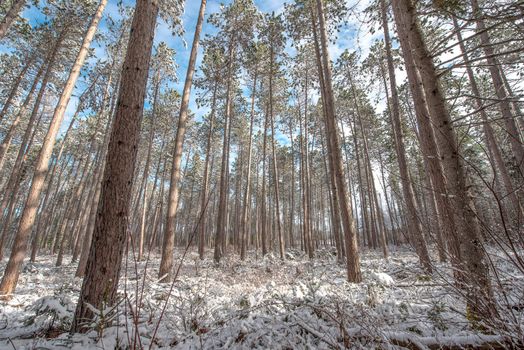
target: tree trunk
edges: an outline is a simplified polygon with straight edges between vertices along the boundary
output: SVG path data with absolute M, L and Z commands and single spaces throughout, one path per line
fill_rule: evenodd
M 426 96 L 432 122 L 436 127 L 441 158 L 446 177 L 448 190 L 457 220 L 457 231 L 460 253 L 466 272 L 463 276 L 464 280 L 458 281 L 466 293 L 469 314 L 473 320 L 479 319 L 488 320 L 496 314 L 488 271 L 479 231 L 479 227 L 472 204 L 471 196 L 468 190 L 465 168 L 458 148 L 456 134 L 452 123 L 432 60 L 424 41 L 420 27 L 415 14 L 415 8 L 410 0 L 393 0 L 393 7 L 395 20 L 403 53 L 413 52 L 413 59 L 420 74 L 423 88 Z
M 145 165 L 144 166 L 144 171 L 140 188 L 141 195 L 139 195 L 137 203 L 137 209 L 142 198 L 142 211 L 140 214 L 138 241 L 138 252 L 137 257 L 138 261 L 143 260 L 146 216 L 148 204 L 147 197 L 147 184 L 149 175 L 149 171 L 155 131 L 155 122 L 158 99 L 159 88 L 160 82 L 160 78 L 157 73 L 153 100 L 153 104 L 149 134 L 148 146 Z
M 61 233 L 62 237 L 60 243 L 56 264 L 56 266 L 61 266 L 63 262 L 63 258 L 65 250 L 65 245 L 67 240 L 72 238 L 72 235 L 74 227 L 74 219 L 80 215 L 80 209 L 81 207 L 83 194 L 86 182 L 86 177 L 91 167 L 95 165 L 95 161 L 90 164 L 89 159 L 86 159 L 80 179 L 79 183 L 76 186 L 76 190 L 71 192 L 71 201 L 67 208 L 64 212 L 64 226 L 66 231 Z M 88 154 L 92 153 L 93 149 L 92 148 Z
M 214 121 L 215 116 L 218 82 L 215 81 L 213 89 L 213 94 L 211 108 L 211 114 L 209 124 L 209 128 L 206 147 L 206 155 L 204 169 L 201 200 L 201 206 L 200 210 L 201 214 L 201 221 L 199 229 L 199 256 L 202 261 L 204 258 L 206 223 L 206 210 L 209 199 L 209 191 L 208 191 L 210 171 L 210 160 L 212 157 L 213 143 Z
M 360 268 L 360 259 L 354 220 L 352 214 L 351 202 L 348 199 L 345 181 L 344 169 L 343 167 L 337 127 L 335 115 L 335 104 L 332 83 L 330 62 L 328 48 L 328 41 L 322 0 L 317 0 L 317 8 L 320 27 L 319 29 L 322 52 L 322 60 L 325 83 L 327 119 L 327 127 L 332 148 L 335 177 L 340 201 L 340 212 L 342 220 L 346 243 L 347 267 L 348 281 L 359 283 L 362 279 Z
M 330 197 L 330 201 L 332 217 L 333 232 L 338 243 L 337 248 L 337 261 L 342 262 L 344 256 L 343 239 L 340 232 L 341 224 L 340 209 L 336 179 L 335 180 L 333 153 L 331 149 L 332 145 L 329 139 L 329 135 L 326 122 L 327 114 L 325 84 L 322 66 L 320 50 L 314 14 L 312 10 L 311 15 L 312 24 L 314 31 L 314 36 L 315 52 L 318 72 L 321 90 L 322 104 L 324 120 L 324 131 L 327 144 L 327 149 L 329 168 L 326 165 L 326 172 L 328 175 L 329 182 L 331 186 Z
M 255 100 L 258 74 L 257 67 L 255 67 L 253 82 L 251 102 L 251 112 L 248 145 L 246 182 L 244 192 L 242 211 L 241 217 L 242 217 L 240 233 L 241 231 L 241 247 L 240 254 L 241 260 L 245 260 L 247 247 L 247 242 L 248 234 L 247 236 L 248 226 L 248 213 L 250 206 L 251 173 L 252 155 L 252 144 L 253 132 L 255 113 Z
M 404 200 L 406 205 L 409 236 L 417 243 L 417 250 L 421 264 L 428 271 L 432 271 L 431 262 L 425 244 L 421 225 L 417 213 L 414 191 L 412 185 L 412 180 L 408 168 L 400 115 L 399 100 L 397 88 L 395 70 L 393 62 L 393 58 L 387 16 L 386 0 L 381 0 L 381 10 L 382 24 L 384 32 L 384 38 L 388 71 L 390 82 L 391 99 L 390 110 L 396 151 Z
M 294 144 L 293 133 L 294 129 L 293 125 L 293 121 L 291 118 L 290 127 L 290 142 L 291 164 L 291 180 L 290 195 L 289 218 L 290 222 L 289 233 L 289 244 L 291 248 L 295 248 L 294 235 L 295 211 L 294 213 L 295 203 L 295 157 Z
M 305 73 L 304 96 L 304 123 L 302 127 L 302 120 L 299 121 L 300 125 L 300 134 L 301 139 L 300 143 L 301 153 L 301 182 L 302 196 L 303 218 L 302 222 L 303 230 L 303 239 L 304 249 L 310 259 L 313 259 L 314 255 L 313 246 L 311 242 L 311 236 L 310 225 L 311 217 L 309 197 L 310 188 L 308 180 L 309 178 L 309 161 L 308 142 L 309 144 L 308 135 L 308 87 L 309 74 L 306 67 Z
M 279 181 L 279 178 L 276 155 L 275 136 L 274 118 L 273 103 L 273 67 L 274 57 L 273 48 L 271 45 L 270 52 L 270 61 L 269 84 L 269 114 L 271 126 L 272 147 L 273 169 L 274 184 L 275 194 L 275 204 L 277 227 L 278 231 L 279 249 L 281 261 L 285 259 L 285 253 L 284 238 L 282 232 L 282 228 L 280 206 Z
M 84 321 L 95 317 L 88 304 L 98 309 L 115 303 L 122 258 L 126 242 L 131 192 L 145 96 L 146 92 L 147 78 L 157 16 L 159 9 L 156 2 L 144 0 L 138 0 L 136 6 L 131 28 L 129 43 L 124 63 L 113 127 L 110 137 L 100 196 L 92 241 L 87 262 L 83 283 L 72 326 L 72 332 L 86 331 L 82 326 Z
M 324 167 L 326 175 L 328 182 L 331 186 L 331 189 L 328 189 L 328 194 L 330 210 L 331 226 L 331 230 L 333 234 L 337 251 L 337 263 L 343 263 L 344 259 L 344 251 L 342 246 L 342 242 L 340 232 L 340 222 L 339 207 L 338 198 L 336 193 L 336 189 L 335 180 L 333 176 L 332 165 L 332 160 L 330 159 L 329 164 L 329 168 L 326 159 L 330 158 L 330 152 L 324 149 L 326 148 L 322 139 L 321 138 L 322 152 L 328 157 L 324 157 Z M 326 129 L 324 125 L 324 131 L 327 138 Z
M 261 214 L 261 235 L 260 235 L 262 250 L 262 255 L 264 256 L 268 253 L 267 245 L 268 241 L 267 236 L 267 213 L 266 178 L 267 173 L 266 168 L 267 137 L 268 123 L 268 106 L 266 102 L 266 108 L 264 122 L 263 140 L 262 151 L 262 186 L 260 198 L 261 198 L 260 210 Z
M 189 101 L 198 50 L 199 39 L 205 12 L 206 0 L 201 0 L 201 3 L 197 22 L 185 80 L 179 116 L 178 126 L 175 139 L 175 144 L 173 152 L 173 160 L 169 193 L 168 208 L 166 220 L 166 225 L 162 255 L 159 271 L 159 276 L 162 282 L 170 282 L 172 278 L 173 257 L 175 238 L 175 218 L 177 210 L 178 198 L 179 194 L 180 170 L 183 146 L 185 136 L 188 113 Z
M 220 182 L 216 233 L 214 253 L 214 260 L 216 264 L 218 264 L 224 253 L 226 230 L 228 210 L 228 194 L 229 190 L 228 185 L 229 163 L 229 137 L 232 101 L 232 83 L 234 54 L 233 52 L 235 45 L 230 37 L 228 64 L 228 71 L 226 97 L 226 104 L 224 127 L 224 131 L 220 177 Z

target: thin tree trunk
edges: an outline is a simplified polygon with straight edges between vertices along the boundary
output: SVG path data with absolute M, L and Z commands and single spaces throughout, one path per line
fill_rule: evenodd
M 199 40 L 203 22 L 206 4 L 206 0 L 201 0 L 201 3 L 188 65 L 182 98 L 179 116 L 178 126 L 175 139 L 175 144 L 173 152 L 173 160 L 169 193 L 168 208 L 166 220 L 166 227 L 162 252 L 162 256 L 159 271 L 159 276 L 162 282 L 170 282 L 172 279 L 173 256 L 175 239 L 175 218 L 177 210 L 178 198 L 179 194 L 180 170 L 183 146 L 185 136 L 188 113 L 189 101 L 198 50 Z
M 330 209 L 331 225 L 331 229 L 333 233 L 334 238 L 337 251 L 337 263 L 343 263 L 344 253 L 340 232 L 340 219 L 338 199 L 336 192 L 336 184 L 334 188 L 335 180 L 333 176 L 332 165 L 332 160 L 329 161 L 329 168 L 326 160 L 330 158 L 329 152 L 325 150 L 325 145 L 321 138 L 322 152 L 328 157 L 324 157 L 324 167 L 328 184 L 331 184 L 332 188 L 328 190 L 328 194 Z M 325 126 L 324 129 L 325 132 Z M 327 138 L 327 132 L 326 135 Z
M 302 193 L 303 215 L 303 235 L 305 252 L 308 254 L 309 259 L 313 259 L 314 255 L 313 246 L 311 240 L 311 228 L 310 223 L 311 219 L 310 196 L 309 168 L 309 158 L 308 145 L 309 141 L 308 134 L 308 80 L 309 76 L 307 67 L 305 73 L 304 96 L 304 124 L 302 128 L 303 132 L 301 136 L 301 151 L 302 167 L 301 171 L 302 181 Z
M 95 162 L 90 163 L 87 158 L 78 184 L 76 190 L 71 196 L 71 202 L 67 209 L 64 213 L 65 218 L 64 219 L 65 223 L 64 226 L 69 234 L 65 232 L 61 232 L 62 238 L 60 244 L 57 258 L 55 266 L 61 266 L 63 262 L 63 258 L 65 251 L 65 245 L 68 238 L 72 238 L 72 234 L 74 226 L 73 224 L 75 220 L 74 219 L 80 215 L 80 211 L 84 189 L 86 184 L 86 176 L 90 171 L 90 167 L 94 166 Z M 93 150 L 92 148 L 88 154 L 90 154 Z M 71 229 L 67 230 L 68 226 Z
M 295 206 L 295 153 L 294 148 L 293 129 L 294 131 L 292 118 L 291 116 L 290 129 L 290 142 L 291 164 L 291 178 L 290 197 L 289 220 L 290 220 L 289 235 L 289 243 L 291 248 L 295 248 L 294 235 L 294 228 L 295 218 L 294 214 L 295 214 L 294 210 Z
M 269 85 L 269 114 L 271 126 L 272 147 L 273 169 L 274 184 L 275 194 L 275 205 L 278 234 L 279 245 L 280 259 L 283 260 L 285 259 L 285 253 L 284 238 L 282 232 L 282 228 L 280 206 L 279 181 L 279 176 L 278 171 L 276 154 L 275 137 L 274 117 L 273 104 L 273 65 L 274 57 L 273 48 L 271 45 L 270 52 L 270 60 Z
M 306 196 L 305 176 L 305 164 L 304 155 L 305 157 L 304 142 L 305 144 L 303 129 L 302 119 L 300 111 L 300 104 L 299 107 L 299 136 L 300 140 L 299 144 L 300 148 L 300 180 L 301 204 L 302 210 L 300 211 L 301 215 L 301 225 L 302 229 L 301 240 L 301 249 L 307 253 L 308 253 L 307 232 L 306 218 L 307 216 L 307 205 L 305 200 Z
M 225 254 L 228 243 L 229 243 L 231 210 L 229 208 L 230 202 L 229 204 L 230 174 L 229 169 L 230 159 L 231 137 L 233 114 L 232 108 L 233 100 L 231 95 L 230 102 L 230 112 L 228 127 L 224 131 L 225 135 L 227 138 L 225 143 L 226 147 L 225 154 L 225 177 L 223 185 L 224 197 L 222 197 L 223 203 L 222 207 L 225 212 L 223 216 L 223 227 L 222 225 L 224 231 L 222 236 L 221 243 L 221 257 Z M 220 205 L 219 210 L 220 212 Z M 218 219 L 217 224 L 218 226 Z
M 341 263 L 344 255 L 345 257 L 345 251 L 342 244 L 343 239 L 340 232 L 341 225 L 340 208 L 338 196 L 337 185 L 335 177 L 333 153 L 331 149 L 332 145 L 329 139 L 329 135 L 326 122 L 327 114 L 326 97 L 324 75 L 323 75 L 320 50 L 317 34 L 315 18 L 313 12 L 311 12 L 311 18 L 314 31 L 314 36 L 315 52 L 321 90 L 322 104 L 324 119 L 324 130 L 327 143 L 327 149 L 329 168 L 326 165 L 326 170 L 331 188 L 330 194 L 332 211 L 332 223 L 334 227 L 333 230 L 336 238 L 336 242 L 338 242 L 337 249 L 337 260 Z
M 216 264 L 218 264 L 224 253 L 227 219 L 228 207 L 227 209 L 229 187 L 228 189 L 228 181 L 229 165 L 228 161 L 229 157 L 229 136 L 232 102 L 232 86 L 233 64 L 234 57 L 233 50 L 235 45 L 230 37 L 230 42 L 228 50 L 229 54 L 228 59 L 228 71 L 226 97 L 226 107 L 224 119 L 224 131 L 220 177 L 220 182 L 216 231 L 214 254 L 214 260 Z
M 335 120 L 335 104 L 332 83 L 330 62 L 328 48 L 328 41 L 322 0 L 317 0 L 317 8 L 320 27 L 320 38 L 325 85 L 327 118 L 327 127 L 332 148 L 335 177 L 337 184 L 337 190 L 339 195 L 340 205 L 340 210 L 346 242 L 347 264 L 348 281 L 353 282 L 359 282 L 362 280 L 360 268 L 360 261 L 354 220 L 352 213 L 351 203 L 348 199 L 346 185 L 344 181 L 345 177 L 340 148 L 337 127 Z
M 246 182 L 244 192 L 243 204 L 241 218 L 241 250 L 240 254 L 241 260 L 245 260 L 246 255 L 247 245 L 248 217 L 248 213 L 250 205 L 251 174 L 252 156 L 252 144 L 253 132 L 255 113 L 255 100 L 258 74 L 257 67 L 255 67 L 252 90 L 251 105 L 251 112 L 248 145 Z
M 95 169 L 91 175 L 91 178 L 88 187 L 89 189 L 86 195 L 86 197 L 83 203 L 83 210 L 79 214 L 76 225 L 77 235 L 76 241 L 73 250 L 72 263 L 77 261 L 81 255 L 81 249 L 83 246 L 83 244 L 86 240 L 86 230 L 84 229 L 89 223 L 89 218 L 93 205 L 94 198 L 98 185 L 99 176 L 97 176 L 97 169 L 101 166 L 103 153 L 101 147 L 97 153 L 95 159 L 93 160 Z M 88 250 L 88 247 L 83 250 Z
M 155 122 L 158 99 L 159 85 L 160 78 L 157 73 L 153 100 L 153 104 L 149 134 L 148 147 L 142 180 L 142 184 L 140 186 L 140 192 L 142 192 L 137 201 L 137 207 L 138 209 L 141 198 L 143 198 L 142 205 L 142 211 L 140 215 L 138 242 L 138 251 L 137 258 L 139 261 L 143 260 L 144 246 L 146 212 L 148 207 L 147 194 L 147 180 L 149 176 L 149 171 L 155 131 Z
M 394 136 L 395 146 L 399 168 L 401 185 L 408 215 L 407 219 L 409 236 L 416 242 L 419 254 L 419 258 L 422 265 L 428 271 L 432 270 L 430 259 L 424 241 L 421 224 L 418 218 L 414 192 L 412 184 L 411 174 L 409 173 L 401 121 L 395 70 L 393 62 L 393 57 L 391 47 L 391 42 L 387 17 L 387 9 L 385 0 L 381 0 L 381 14 L 385 45 L 389 79 L 390 83 L 391 98 L 390 111 Z
M 207 223 L 206 210 L 209 199 L 209 193 L 208 188 L 209 184 L 210 170 L 209 164 L 212 157 L 213 144 L 214 122 L 216 106 L 218 83 L 216 80 L 213 89 L 213 94 L 211 108 L 211 114 L 209 124 L 209 128 L 206 146 L 206 156 L 205 161 L 202 187 L 201 206 L 200 211 L 201 221 L 199 229 L 199 256 L 202 261 L 204 259 L 205 241 L 206 225 Z

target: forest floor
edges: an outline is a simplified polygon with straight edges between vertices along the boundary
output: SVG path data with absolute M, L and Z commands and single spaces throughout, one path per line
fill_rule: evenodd
M 449 283 L 449 266 L 436 263 L 437 271 L 430 277 L 422 271 L 414 254 L 405 248 L 392 252 L 387 262 L 376 252 L 368 251 L 362 254 L 363 284 L 347 283 L 344 266 L 338 264 L 330 251 L 320 249 L 312 262 L 299 252 L 289 252 L 285 262 L 272 255 L 256 259 L 254 252 L 245 263 L 234 256 L 224 258 L 219 268 L 214 266 L 210 255 L 202 262 L 194 251 L 186 256 L 177 280 L 173 285 L 157 283 L 156 278 L 160 256 L 154 255 L 148 264 L 143 294 L 142 290 L 145 262 L 134 263 L 129 257 L 126 272 L 121 276 L 120 303 L 117 310 L 105 310 L 93 330 L 85 334 L 68 334 L 82 280 L 74 277 L 76 264 L 54 267 L 54 256 L 40 256 L 34 264 L 26 263 L 14 298 L 7 302 L 0 302 L 0 349 L 112 349 L 121 348 L 232 349 L 254 348 L 265 349 L 295 349 L 382 348 L 437 349 L 443 346 L 450 349 L 489 343 L 498 348 L 511 337 L 519 338 L 514 327 L 505 333 L 491 332 L 487 335 L 473 328 L 464 313 L 465 306 Z M 521 307 L 524 303 L 524 277 L 513 270 L 502 255 L 491 254 L 501 273 L 499 277 L 507 292 L 507 317 L 515 324 L 522 325 L 524 317 Z M 138 313 L 134 312 L 138 303 L 141 307 Z M 5 261 L 0 264 L 0 272 L 5 266 Z

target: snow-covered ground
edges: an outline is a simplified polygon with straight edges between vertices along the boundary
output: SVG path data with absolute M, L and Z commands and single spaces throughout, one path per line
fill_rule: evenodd
M 507 341 L 511 337 L 518 339 L 517 328 L 510 328 L 503 334 L 493 331 L 491 335 L 482 335 L 466 320 L 464 302 L 457 297 L 446 273 L 447 265 L 437 265 L 437 272 L 431 277 L 423 273 L 415 256 L 406 249 L 391 252 L 392 257 L 386 262 L 377 252 L 367 252 L 362 255 L 363 284 L 346 283 L 344 266 L 338 265 L 332 253 L 321 249 L 312 262 L 298 252 L 290 252 L 285 263 L 274 256 L 256 259 L 253 251 L 245 263 L 234 256 L 224 258 L 221 266 L 215 267 L 210 257 L 202 262 L 194 252 L 188 253 L 170 294 L 171 284 L 156 283 L 159 256 L 155 255 L 147 265 L 146 281 L 143 286 L 145 262 L 136 263 L 129 257 L 126 273 L 121 278 L 120 303 L 117 310 L 106 310 L 90 333 L 72 335 L 68 333 L 82 281 L 74 276 L 76 264 L 55 268 L 53 256 L 42 256 L 33 264 L 27 264 L 20 279 L 15 297 L 8 302 L 0 302 L 0 349 L 113 349 L 118 348 L 233 349 L 256 348 L 260 349 L 407 348 L 414 349 L 439 348 L 436 344 L 451 346 L 455 344 L 470 345 Z M 492 255 L 499 268 L 501 282 L 509 292 L 506 306 L 508 323 L 522 324 L 524 315 L 520 306 L 524 304 L 524 279 L 500 256 Z M 2 261 L 0 271 L 6 266 Z

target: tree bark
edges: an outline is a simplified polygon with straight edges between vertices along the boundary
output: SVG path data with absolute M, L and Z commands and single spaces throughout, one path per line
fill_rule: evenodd
M 201 0 L 200 8 L 193 41 L 182 97 L 177 131 L 176 133 L 170 184 L 168 206 L 166 221 L 166 225 L 162 255 L 159 271 L 159 276 L 162 282 L 170 282 L 172 279 L 173 256 L 175 240 L 175 218 L 177 210 L 178 198 L 179 194 L 180 170 L 183 146 L 185 136 L 188 113 L 189 101 L 196 61 L 198 51 L 199 39 L 205 12 L 206 0 Z
M 72 326 L 72 332 L 86 331 L 82 324 L 87 320 L 91 320 L 94 315 L 88 304 L 98 309 L 115 303 L 122 258 L 127 237 L 128 218 L 130 206 L 131 186 L 132 186 L 147 82 L 147 78 L 157 16 L 159 9 L 156 1 L 138 0 L 136 4 L 128 47 L 124 63 L 113 127 L 110 137 L 100 196 L 92 241 L 87 262 L 85 275 Z
M 272 156 L 275 197 L 275 204 L 277 227 L 278 231 L 279 249 L 280 256 L 281 260 L 285 260 L 285 245 L 283 236 L 282 231 L 282 227 L 280 205 L 279 178 L 276 155 L 275 136 L 274 118 L 273 101 L 273 71 L 274 55 L 273 48 L 271 45 L 270 52 L 270 61 L 269 84 L 269 116 L 271 125 L 272 151 Z
M 255 100 L 258 74 L 257 67 L 255 67 L 252 90 L 251 103 L 251 112 L 247 156 L 247 165 L 246 182 L 244 192 L 241 220 L 241 247 L 240 254 L 241 260 L 245 260 L 247 248 L 248 212 L 250 207 L 251 179 L 252 150 L 252 143 L 255 112 Z
M 214 122 L 216 107 L 217 91 L 219 82 L 215 81 L 213 89 L 213 94 L 211 108 L 211 114 L 209 124 L 209 129 L 207 137 L 206 151 L 206 155 L 204 169 L 201 200 L 201 206 L 200 210 L 201 214 L 201 221 L 199 229 L 199 256 L 202 261 L 204 258 L 205 243 L 206 223 L 207 223 L 206 210 L 209 199 L 209 191 L 208 191 L 210 171 L 210 160 L 212 157 L 213 144 Z
M 331 69 L 328 48 L 328 41 L 322 0 L 316 0 L 320 28 L 319 28 L 322 53 L 322 57 L 324 76 L 325 81 L 327 116 L 327 127 L 330 141 L 333 147 L 332 150 L 333 155 L 335 176 L 340 203 L 340 211 L 346 243 L 347 267 L 348 281 L 359 283 L 362 279 L 360 268 L 360 261 L 354 220 L 352 213 L 351 203 L 348 199 L 345 181 L 344 169 L 343 167 L 335 114 L 335 104 L 332 86 Z
M 423 247 L 418 246 L 419 258 L 422 265 L 428 271 L 432 270 L 431 264 L 427 250 L 425 246 L 422 228 L 417 213 L 414 191 L 412 185 L 411 173 L 409 173 L 408 166 L 404 144 L 404 136 L 402 130 L 402 125 L 400 115 L 399 100 L 396 81 L 396 77 L 391 46 L 391 42 L 387 17 L 387 9 L 385 0 L 381 0 L 381 14 L 388 70 L 390 85 L 391 96 L 390 113 L 391 117 L 396 151 L 404 200 L 406 205 L 407 212 L 408 230 L 410 236 L 416 242 L 422 242 Z

